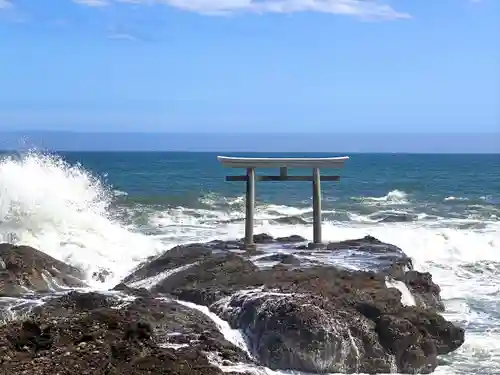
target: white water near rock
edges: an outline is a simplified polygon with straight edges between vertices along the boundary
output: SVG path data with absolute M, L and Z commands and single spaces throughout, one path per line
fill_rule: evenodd
M 140 233 L 138 228 L 121 223 L 110 214 L 109 205 L 112 194 L 80 167 L 68 165 L 53 157 L 36 154 L 28 154 L 16 159 L 10 158 L 0 160 L 0 240 L 33 246 L 60 260 L 85 269 L 92 287 L 105 289 L 116 283 L 145 258 L 182 243 L 209 241 L 215 239 L 234 239 L 242 236 L 244 223 L 231 220 L 242 218 L 242 212 L 180 208 L 151 213 L 148 224 L 158 229 L 158 235 L 150 236 Z M 400 247 L 413 259 L 416 270 L 431 273 L 435 282 L 441 287 L 446 310 L 445 317 L 466 328 L 466 341 L 456 352 L 442 359 L 447 363 L 436 370 L 436 374 L 500 373 L 500 225 L 493 214 L 491 221 L 483 221 L 480 227 L 463 227 L 463 220 L 457 219 L 387 223 L 374 223 L 367 220 L 352 220 L 348 222 L 324 222 L 323 235 L 325 241 L 352 239 L 370 235 Z M 281 225 L 270 219 L 308 213 L 307 209 L 274 205 L 258 206 L 256 232 L 266 232 L 274 236 L 301 235 L 309 240 L 313 237 L 310 225 Z M 407 194 L 398 189 L 380 197 L 355 198 L 368 206 L 403 206 L 411 204 Z M 112 270 L 113 274 L 104 284 L 92 280 L 91 273 L 104 269 Z M 483 201 L 493 201 L 493 197 L 484 197 Z
M 7 324 L 11 321 L 23 318 L 31 309 L 44 303 L 44 299 L 28 299 L 20 298 L 0 297 L 0 305 L 5 304 L 4 310 L 4 314 L 0 320 L 0 325 Z
M 170 348 L 176 350 L 187 347 L 189 347 L 189 344 L 184 344 L 166 343 L 161 343 L 157 346 L 164 348 Z
M 317 375 L 315 374 L 307 373 L 299 371 L 277 371 L 264 367 L 238 363 L 229 365 L 223 363 L 220 357 L 214 353 L 207 353 L 207 357 L 212 364 L 216 365 L 224 372 L 244 373 L 248 374 L 249 373 L 253 375 Z M 324 375 L 336 375 L 334 374 L 321 374 Z
M 169 270 L 162 272 L 157 275 L 129 283 L 128 284 L 129 287 L 138 289 L 143 288 L 150 290 L 156 285 L 160 283 L 161 281 L 174 274 L 180 272 L 189 268 L 197 264 L 197 262 L 182 266 Z
M 221 319 L 215 314 L 210 311 L 208 307 L 199 305 L 189 302 L 185 301 L 177 300 L 178 303 L 192 309 L 195 309 L 203 313 L 213 321 L 225 338 L 225 339 L 241 349 L 247 353 L 251 357 L 252 357 L 242 333 L 236 329 L 232 329 L 227 322 Z
M 379 197 L 371 197 L 353 198 L 353 199 L 362 201 L 363 203 L 371 205 L 392 205 L 397 204 L 401 205 L 409 203 L 408 198 L 408 194 L 403 191 L 395 189 L 389 192 L 385 196 Z
M 230 327 L 228 323 L 220 318 L 206 307 L 189 302 L 177 300 L 178 303 L 192 309 L 200 311 L 213 321 L 223 335 L 225 339 L 246 352 L 251 358 L 253 357 L 249 349 L 245 339 L 241 331 Z M 216 353 L 206 353 L 209 361 L 221 368 L 225 372 L 236 372 L 247 373 L 249 372 L 255 375 L 316 375 L 297 371 L 275 371 L 265 367 L 241 363 L 236 363 L 229 365 L 223 364 L 223 362 Z M 261 289 L 257 289 L 253 290 L 249 290 L 243 293 L 253 294 L 262 293 Z M 269 292 L 268 294 L 279 296 L 282 296 L 286 294 Z M 335 375 L 333 374 L 323 374 L 326 375 Z
M 401 303 L 406 306 L 415 306 L 416 302 L 414 297 L 408 288 L 406 284 L 401 281 L 397 280 L 390 279 L 386 279 L 386 286 L 389 288 L 394 288 L 398 289 L 401 293 Z

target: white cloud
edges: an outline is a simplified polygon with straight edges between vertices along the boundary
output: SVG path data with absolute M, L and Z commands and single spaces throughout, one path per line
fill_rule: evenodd
M 72 1 L 78 4 L 94 7 L 100 7 L 105 6 L 109 4 L 109 1 L 105 0 L 74 0 Z
M 124 33 L 113 33 L 107 36 L 109 37 L 107 38 L 112 39 L 124 40 L 133 41 L 138 41 L 139 39 L 130 34 Z
M 0 0 L 0 9 L 4 9 L 8 8 L 12 6 L 12 3 L 10 1 L 6 0 Z
M 409 18 L 410 16 L 406 13 L 398 12 L 389 5 L 381 0 L 72 0 L 75 2 L 83 5 L 92 6 L 102 6 L 117 3 L 152 4 L 162 4 L 189 11 L 205 14 L 226 14 L 246 12 L 257 13 L 283 13 L 306 12 L 318 12 L 354 16 L 363 18 L 380 19 L 390 19 Z

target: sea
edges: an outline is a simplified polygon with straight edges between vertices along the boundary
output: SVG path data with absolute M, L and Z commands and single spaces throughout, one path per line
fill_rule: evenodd
M 179 244 L 241 238 L 244 233 L 244 182 L 225 182 L 225 175 L 240 174 L 245 171 L 223 168 L 217 161 L 217 153 L 152 152 L 148 153 L 107 152 L 79 153 L 30 152 L 4 153 L 0 156 L 0 240 L 33 246 L 56 258 L 84 269 L 96 288 L 110 287 L 146 258 Z M 415 269 L 432 274 L 435 282 L 441 286 L 446 309 L 445 317 L 466 329 L 466 342 L 455 352 L 441 358 L 436 374 L 500 374 L 500 155 L 350 154 L 343 170 L 322 170 L 322 174 L 341 175 L 339 182 L 322 182 L 323 204 L 323 239 L 330 242 L 370 235 L 400 247 L 413 258 Z M 256 188 L 256 233 L 264 232 L 276 236 L 296 234 L 312 240 L 312 188 L 310 182 L 259 182 Z M 104 286 L 91 278 L 92 273 L 103 269 L 112 270 L 112 276 Z M 323 154 L 266 154 L 244 154 L 244 156 L 302 157 L 328 156 Z M 309 170 L 291 170 L 290 173 L 309 174 Z M 258 173 L 276 174 L 277 171 L 259 169 Z M 329 156 L 345 156 L 336 152 Z

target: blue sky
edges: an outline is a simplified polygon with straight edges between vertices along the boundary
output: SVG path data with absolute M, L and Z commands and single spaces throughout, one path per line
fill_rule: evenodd
M 352 133 L 379 132 L 477 133 L 500 132 L 500 0 L 490 0 L 139 0 L 0 0 L 0 131 L 27 129 L 46 130 L 179 132 L 348 132 Z

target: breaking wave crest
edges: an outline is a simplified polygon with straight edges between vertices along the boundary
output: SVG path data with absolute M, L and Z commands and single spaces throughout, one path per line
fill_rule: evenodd
M 0 162 L 0 241 L 29 245 L 39 249 L 51 256 L 86 271 L 90 280 L 93 273 L 105 269 L 114 270 L 114 277 L 109 280 L 111 284 L 120 279 L 138 262 L 146 256 L 155 253 L 159 248 L 157 243 L 143 234 L 134 232 L 112 218 L 108 209 L 110 202 L 110 191 L 96 178 L 79 165 L 70 165 L 57 156 L 31 152 L 23 155 L 4 157 Z

